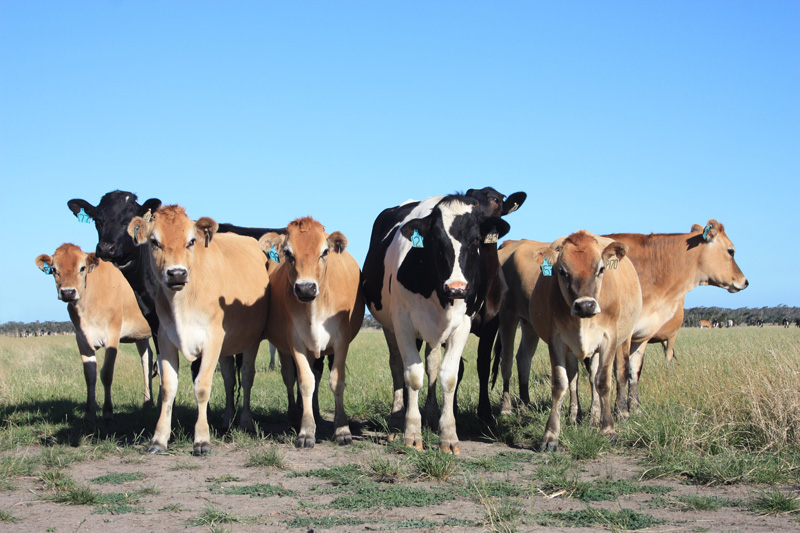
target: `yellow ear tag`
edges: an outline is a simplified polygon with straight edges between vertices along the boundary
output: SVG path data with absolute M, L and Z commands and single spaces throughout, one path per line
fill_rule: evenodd
M 606 269 L 617 269 L 619 264 L 619 259 L 615 257 L 612 258 L 607 261 L 606 265 Z

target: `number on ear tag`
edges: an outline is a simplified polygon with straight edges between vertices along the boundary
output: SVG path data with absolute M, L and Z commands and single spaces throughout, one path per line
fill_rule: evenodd
M 411 236 L 412 247 L 417 248 L 423 248 L 423 238 L 419 233 L 417 229 L 414 229 L 414 231 L 412 237 Z
M 542 275 L 546 277 L 548 277 L 552 276 L 552 271 L 553 265 L 552 265 L 548 262 L 546 258 L 543 258 L 543 263 L 541 266 Z
M 79 222 L 86 223 L 90 223 L 91 221 L 91 217 L 85 212 L 84 208 L 81 208 L 78 214 L 76 215 L 79 221 Z
M 273 245 L 269 251 L 268 254 L 269 259 L 277 263 L 280 263 L 279 253 L 277 251 L 274 245 Z
M 497 232 L 492 232 L 486 235 L 484 242 L 486 244 L 496 244 L 498 241 L 499 237 L 499 233 Z
M 148 209 L 148 211 L 144 214 L 142 218 L 147 222 L 149 222 L 152 220 L 153 216 L 150 209 Z
M 619 264 L 619 259 L 615 257 L 609 259 L 605 266 L 606 266 L 607 269 L 617 269 Z

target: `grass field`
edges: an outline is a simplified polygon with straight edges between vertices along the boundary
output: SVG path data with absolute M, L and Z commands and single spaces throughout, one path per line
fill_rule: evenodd
M 318 448 L 313 453 L 342 457 L 318 475 L 337 498 L 303 504 L 303 497 L 271 486 L 243 488 L 222 482 L 231 466 L 219 464 L 222 471 L 208 477 L 217 481 L 204 489 L 217 498 L 243 498 L 248 491 L 294 501 L 299 509 L 333 509 L 333 503 L 348 510 L 354 523 L 340 523 L 339 511 L 318 523 L 281 518 L 272 524 L 279 529 L 316 527 L 344 531 L 375 518 L 363 515 L 360 505 L 408 509 L 444 506 L 444 497 L 471 503 L 480 511 L 459 521 L 453 517 L 431 522 L 423 511 L 402 529 L 534 529 L 558 525 L 633 529 L 671 523 L 669 517 L 642 523 L 642 507 L 620 508 L 620 502 L 661 482 L 697 487 L 745 487 L 749 496 L 734 501 L 719 492 L 673 496 L 648 492 L 648 504 L 668 514 L 687 511 L 713 513 L 716 508 L 769 514 L 773 520 L 785 520 L 775 527 L 798 528 L 798 489 L 800 488 L 800 328 L 682 329 L 675 348 L 679 364 L 666 365 L 660 346 L 649 346 L 640 387 L 643 411 L 617 427 L 618 439 L 613 444 L 587 425 L 564 424 L 559 451 L 554 454 L 533 453 L 542 436 L 550 407 L 549 363 L 542 343 L 533 361 L 530 407 L 519 405 L 514 414 L 487 425 L 477 419 L 476 341 L 473 337 L 465 350 L 466 373 L 459 392 L 458 436 L 469 444 L 463 458 L 442 455 L 434 450 L 409 454 L 384 440 L 392 396 L 388 356 L 382 333 L 365 329 L 356 339 L 348 357 L 345 403 L 356 440 L 351 452 L 344 453 L 331 442 L 333 398 L 324 376 L 319 399 L 324 418 L 329 421 L 318 425 Z M 182 363 L 169 456 L 153 458 L 142 451 L 151 436 L 159 412 L 143 407 L 137 355 L 132 345 L 122 346 L 113 383 L 115 422 L 89 426 L 82 421 L 86 391 L 74 337 L 0 338 L 0 523 L 30 530 L 43 525 L 15 509 L 14 495 L 29 482 L 37 498 L 87 509 L 87 516 L 115 504 L 118 515 L 142 512 L 135 502 L 158 500 L 159 488 L 148 485 L 143 473 L 119 482 L 142 486 L 119 502 L 106 502 L 91 488 L 99 477 L 116 472 L 93 472 L 91 476 L 80 471 L 95 461 L 164 462 L 211 468 L 223 455 L 245 457 L 235 468 L 250 466 L 269 470 L 269 479 L 276 476 L 288 487 L 291 483 L 320 483 L 313 469 L 289 469 L 283 463 L 287 455 L 300 461 L 306 451 L 292 449 L 293 431 L 285 422 L 287 399 L 279 371 L 269 371 L 267 345 L 262 345 L 253 392 L 254 416 L 260 432 L 256 437 L 236 431 L 217 436 L 210 458 L 190 458 L 195 407 L 187 363 Z M 272 522 L 239 516 L 243 522 L 214 513 L 223 511 L 214 507 L 180 523 L 207 530 L 269 528 Z M 612 473 L 588 482 L 583 474 L 611 456 L 637 468 L 632 481 Z M 560 516 L 558 509 L 536 512 L 537 492 L 557 495 L 580 506 Z M 219 425 L 224 401 L 221 378 L 216 374 L 212 394 L 212 424 Z M 398 501 L 358 503 L 360 497 L 425 482 L 424 488 L 407 487 L 393 496 Z M 591 494 L 606 491 L 617 509 L 593 506 Z M 585 409 L 589 398 L 586 374 L 581 374 L 581 397 Z M 499 387 L 492 392 L 494 412 L 499 412 Z M 436 443 L 436 434 L 426 431 L 426 448 Z M 510 483 L 511 475 L 522 475 L 520 483 Z M 98 400 L 102 402 L 102 387 L 98 384 Z M 387 529 L 401 529 L 398 521 Z

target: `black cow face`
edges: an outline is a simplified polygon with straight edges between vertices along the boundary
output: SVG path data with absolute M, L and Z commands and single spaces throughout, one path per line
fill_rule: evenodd
M 527 197 L 527 194 L 523 192 L 517 192 L 512 194 L 506 200 L 504 195 L 491 187 L 486 187 L 480 190 L 474 189 L 468 189 L 466 196 L 476 199 L 483 215 L 487 217 L 497 217 L 504 216 L 517 210 L 523 204 Z
M 128 224 L 136 216 L 146 217 L 148 212 L 153 213 L 161 206 L 161 201 L 155 198 L 149 199 L 142 206 L 137 203 L 137 196 L 130 192 L 117 190 L 105 194 L 96 207 L 82 199 L 73 199 L 68 202 L 68 207 L 77 218 L 82 208 L 95 222 L 99 240 L 96 250 L 96 255 L 102 259 L 110 261 L 118 266 L 123 267 L 136 256 L 137 252 L 133 242 L 127 231 Z

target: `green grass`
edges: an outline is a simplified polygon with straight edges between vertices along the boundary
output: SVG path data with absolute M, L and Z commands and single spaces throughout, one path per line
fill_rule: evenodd
M 0 510 L 0 522 L 11 523 L 15 523 L 18 519 L 13 515 L 9 512 L 5 510 Z
M 219 487 L 211 487 L 215 493 L 230 495 L 247 495 L 251 497 L 259 497 L 264 498 L 274 496 L 293 496 L 296 494 L 294 491 L 282 488 L 274 485 L 266 484 L 253 484 L 255 485 Z
M 91 479 L 90 482 L 98 484 L 120 484 L 128 482 L 144 480 L 144 474 L 138 472 L 136 473 L 111 473 Z
M 550 527 L 582 527 L 586 528 L 599 526 L 613 531 L 635 530 L 649 528 L 663 523 L 663 521 L 646 514 L 627 509 L 623 509 L 616 511 L 587 507 L 584 511 L 542 512 L 534 515 L 535 522 L 541 526 Z
M 771 489 L 760 494 L 749 502 L 748 508 L 757 514 L 774 515 L 785 513 L 796 513 L 800 508 L 800 496 L 796 495 L 790 496 L 776 489 Z
M 303 530 L 328 529 L 337 527 L 356 526 L 363 524 L 364 520 L 353 517 L 329 516 L 327 517 L 296 517 L 292 519 L 283 521 L 289 528 L 302 528 Z
M 279 451 L 276 446 L 271 446 L 265 450 L 255 450 L 250 452 L 249 459 L 244 465 L 250 467 L 258 467 L 282 469 L 285 469 L 285 459 L 284 454 Z

